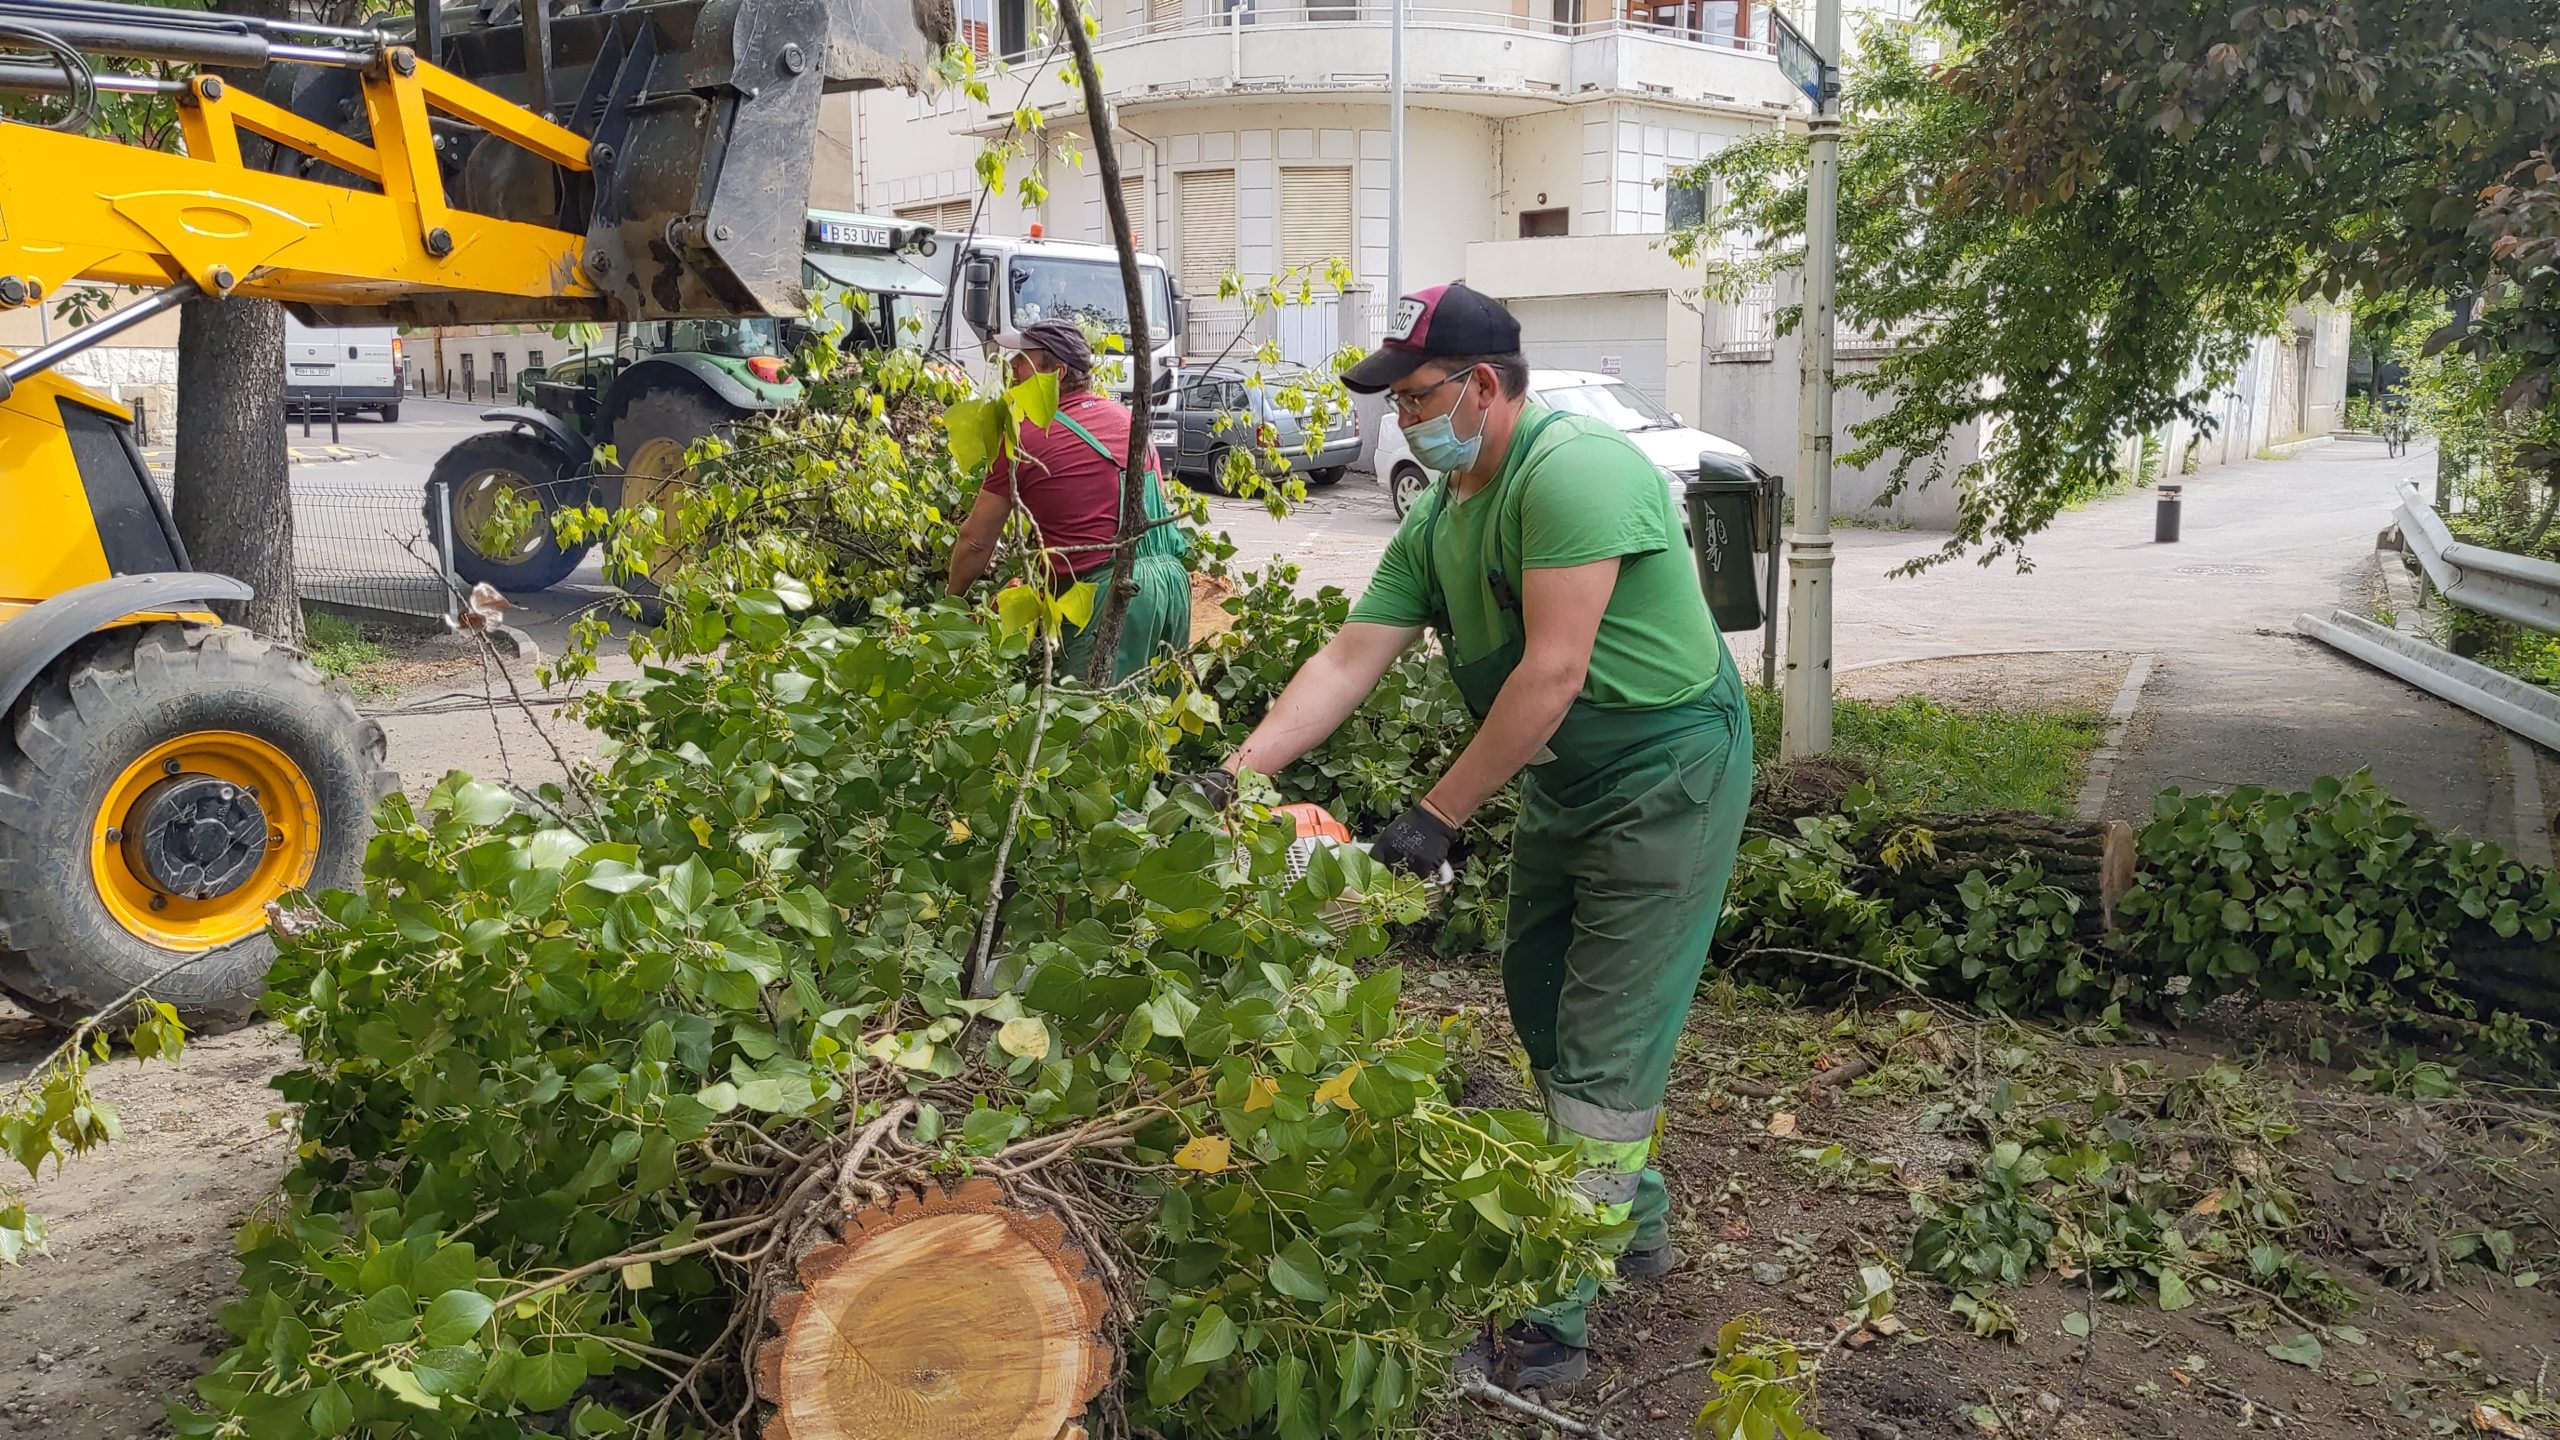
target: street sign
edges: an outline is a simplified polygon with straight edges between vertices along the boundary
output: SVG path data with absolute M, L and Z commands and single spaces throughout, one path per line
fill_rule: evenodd
M 1776 59 L 1784 77 L 1819 108 L 1827 95 L 1837 93 L 1836 71 L 1829 57 L 1822 56 L 1812 43 L 1789 21 L 1784 13 L 1773 8 Z

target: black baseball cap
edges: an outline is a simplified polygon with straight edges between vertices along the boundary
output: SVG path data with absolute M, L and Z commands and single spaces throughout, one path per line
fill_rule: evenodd
M 1399 302 L 1393 324 L 1380 346 L 1344 373 L 1344 384 L 1352 391 L 1365 394 L 1378 392 L 1435 358 L 1512 354 L 1520 351 L 1520 325 L 1504 306 L 1459 281 L 1405 295 Z

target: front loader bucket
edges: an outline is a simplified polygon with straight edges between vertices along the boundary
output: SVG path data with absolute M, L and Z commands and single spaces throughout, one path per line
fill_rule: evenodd
M 437 122 L 450 200 L 466 210 L 585 234 L 582 264 L 601 298 L 526 299 L 455 292 L 426 293 L 365 307 L 310 307 L 320 323 L 437 325 L 555 320 L 619 321 L 736 314 L 797 315 L 803 307 L 801 250 L 822 94 L 892 84 L 921 90 L 954 30 L 951 0 L 644 0 L 607 9 L 596 0 L 539 0 L 531 16 L 513 0 L 444 12 L 436 60 L 446 69 L 589 138 L 593 172 L 575 175 L 459 122 Z M 353 80 L 342 70 L 303 73 L 291 107 L 334 128 L 349 128 Z

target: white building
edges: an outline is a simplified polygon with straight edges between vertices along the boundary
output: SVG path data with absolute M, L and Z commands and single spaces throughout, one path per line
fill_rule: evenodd
M 1669 223 L 1703 213 L 1702 197 L 1665 188 L 1669 173 L 1801 108 L 1768 53 L 1766 8 L 1750 0 L 1529 0 L 1444 0 L 1407 8 L 1407 128 L 1401 276 L 1408 290 L 1459 277 L 1517 304 L 1543 364 L 1610 366 L 1676 406 L 1696 399 L 1673 384 L 1671 335 L 1682 326 L 1667 259 L 1651 247 Z M 1267 324 L 1291 359 L 1316 360 L 1340 343 L 1365 343 L 1387 308 L 1389 156 L 1387 7 L 1366 0 L 1104 0 L 1097 54 L 1114 106 L 1123 177 L 1141 245 L 1166 257 L 1192 301 L 1187 349 L 1204 359 L 1236 337 L 1242 310 L 1216 300 L 1219 277 L 1238 271 L 1250 282 L 1336 256 L 1352 265 L 1358 286 L 1347 309 L 1329 301 Z M 1060 78 L 1061 61 L 1029 55 L 1022 0 L 959 0 L 964 31 L 992 54 L 1024 57 L 980 105 L 953 91 L 932 99 L 879 90 L 857 98 L 851 147 L 856 204 L 957 228 L 1022 234 L 1035 222 L 1056 238 L 1107 239 L 1098 175 L 1056 153 L 1086 146 L 1080 95 Z M 976 159 L 1026 102 L 1048 115 L 1047 198 L 1027 207 L 1011 192 L 982 199 Z M 1495 274 L 1521 277 L 1511 289 L 1488 283 Z

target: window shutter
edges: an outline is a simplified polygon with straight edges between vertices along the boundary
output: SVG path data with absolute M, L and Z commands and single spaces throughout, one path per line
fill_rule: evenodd
M 1123 203 L 1131 228 L 1133 248 L 1142 252 L 1148 249 L 1149 214 L 1145 207 L 1145 188 L 1142 174 L 1123 174 L 1120 180 Z M 1107 214 L 1104 218 L 1104 242 L 1110 241 Z
M 1237 268 L 1238 240 L 1235 173 L 1231 170 L 1186 171 L 1180 175 L 1181 215 L 1180 277 L 1184 291 L 1197 296 L 1216 296 L 1221 279 Z
M 1280 264 L 1285 268 L 1322 265 L 1336 258 L 1357 266 L 1354 240 L 1352 171 L 1346 167 L 1282 167 L 1281 174 Z
M 901 219 L 931 223 L 939 232 L 966 233 L 976 208 L 974 198 L 961 198 L 900 208 L 896 212 Z
M 1149 0 L 1149 15 L 1151 28 L 1158 31 L 1177 29 L 1182 22 L 1184 5 L 1182 0 Z

